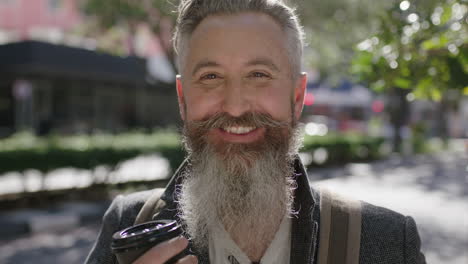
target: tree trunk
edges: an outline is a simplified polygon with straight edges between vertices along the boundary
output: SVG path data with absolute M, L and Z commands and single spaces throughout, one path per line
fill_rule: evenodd
M 446 94 L 444 93 L 440 102 L 439 103 L 439 109 L 437 112 L 437 136 L 439 136 L 442 140 L 444 147 L 447 147 L 448 143 L 448 129 L 447 116 L 449 105 L 448 99 Z
M 131 21 L 130 20 L 127 24 L 128 29 L 127 40 L 126 38 L 127 44 L 127 51 L 128 55 L 133 56 L 137 55 L 136 54 L 135 41 L 135 33 L 137 29 L 137 22 Z
M 393 134 L 392 147 L 393 145 L 393 152 L 397 152 L 400 153 L 402 150 L 403 137 L 401 132 L 403 127 L 407 124 L 410 114 L 410 109 L 409 104 L 406 98 L 408 90 L 403 89 L 399 88 L 395 88 L 390 91 L 389 100 L 389 107 L 390 121 L 392 125 L 394 133 Z

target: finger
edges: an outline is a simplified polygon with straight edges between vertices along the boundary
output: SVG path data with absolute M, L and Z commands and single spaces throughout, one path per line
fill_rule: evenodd
M 192 255 L 188 255 L 176 262 L 176 264 L 197 264 L 198 262 L 198 260 L 196 256 Z
M 161 264 L 165 262 L 185 249 L 188 245 L 188 240 L 183 237 L 177 237 L 165 242 L 159 244 L 149 250 L 143 255 L 134 262 L 134 264 Z

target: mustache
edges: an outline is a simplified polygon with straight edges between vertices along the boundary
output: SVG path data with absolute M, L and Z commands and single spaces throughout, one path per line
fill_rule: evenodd
M 242 126 L 255 127 L 276 128 L 286 128 L 290 126 L 290 123 L 286 121 L 280 121 L 275 119 L 270 115 L 265 113 L 253 112 L 249 112 L 245 113 L 238 117 L 234 117 L 227 113 L 223 112 L 219 112 L 209 117 L 204 120 L 196 121 L 189 121 L 187 124 L 193 128 L 203 130 L 207 130 L 215 128 L 222 128 L 230 126 Z

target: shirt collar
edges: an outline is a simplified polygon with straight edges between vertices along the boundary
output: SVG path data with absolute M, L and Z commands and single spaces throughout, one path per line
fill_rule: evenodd
M 220 222 L 210 236 L 209 247 L 209 255 L 212 263 L 221 264 L 221 263 L 228 264 L 236 263 L 243 264 L 250 264 L 252 263 L 247 256 L 237 245 L 232 239 L 229 234 L 224 228 Z M 290 250 L 291 246 L 290 242 L 291 232 L 291 219 L 289 215 L 285 214 L 275 235 L 272 241 L 266 250 L 262 258 L 260 263 L 284 264 L 290 262 Z

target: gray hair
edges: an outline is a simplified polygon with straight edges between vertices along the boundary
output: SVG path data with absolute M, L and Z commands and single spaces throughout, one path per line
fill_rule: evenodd
M 222 14 L 234 14 L 244 12 L 255 12 L 267 14 L 275 20 L 282 28 L 289 40 L 289 53 L 291 68 L 291 72 L 293 76 L 298 76 L 301 70 L 304 32 L 299 23 L 298 18 L 293 8 L 289 7 L 281 0 L 181 0 L 178 9 L 179 16 L 177 20 L 173 41 L 175 51 L 178 56 L 177 63 L 179 70 L 181 69 L 182 59 L 183 55 L 182 52 L 184 44 L 202 20 L 211 15 Z

